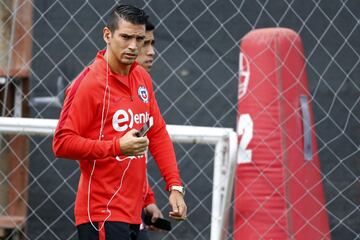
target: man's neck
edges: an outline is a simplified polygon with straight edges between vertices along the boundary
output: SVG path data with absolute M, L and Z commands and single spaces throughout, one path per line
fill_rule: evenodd
M 131 65 L 125 65 L 119 62 L 114 55 L 112 55 L 107 49 L 104 55 L 104 58 L 109 66 L 112 72 L 113 72 L 120 75 L 124 75 L 124 76 L 128 75 L 131 67 Z

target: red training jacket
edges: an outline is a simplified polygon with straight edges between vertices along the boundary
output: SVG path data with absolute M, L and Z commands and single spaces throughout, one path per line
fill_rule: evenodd
M 131 67 L 129 74 L 125 76 L 113 73 L 107 65 L 104 55 L 105 51 L 100 51 L 91 65 L 85 68 L 66 90 L 66 96 L 60 118 L 53 138 L 53 151 L 57 157 L 75 159 L 79 161 L 81 173 L 75 204 L 75 217 L 76 225 L 89 222 L 89 214 L 92 222 L 105 221 L 120 221 L 132 224 L 141 224 L 141 210 L 144 205 L 144 189 L 146 166 L 145 156 L 137 157 L 131 160 L 117 161 L 116 157 L 125 158 L 120 151 L 119 140 L 129 129 L 140 129 L 151 115 L 154 119 L 154 125 L 148 133 L 149 142 L 149 149 L 155 160 L 166 183 L 166 189 L 173 185 L 182 185 L 179 175 L 173 146 L 166 129 L 166 125 L 159 110 L 154 94 L 150 75 L 140 66 L 135 62 Z M 97 161 L 91 179 L 89 205 L 88 201 L 88 188 L 95 159 Z M 99 139 L 102 116 L 104 120 L 103 136 Z M 106 80 L 108 76 L 108 92 L 105 99 Z M 114 194 L 119 188 L 123 176 L 122 188 L 113 198 Z M 111 214 L 106 211 L 108 202 Z

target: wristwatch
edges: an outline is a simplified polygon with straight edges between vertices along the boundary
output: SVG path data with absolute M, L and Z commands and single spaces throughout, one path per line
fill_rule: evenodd
M 184 197 L 185 193 L 185 191 L 183 186 L 180 186 L 174 185 L 169 188 L 169 192 L 173 191 L 177 191 L 181 193 Z

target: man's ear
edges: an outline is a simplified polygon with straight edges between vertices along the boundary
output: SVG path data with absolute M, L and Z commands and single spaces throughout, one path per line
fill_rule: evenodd
M 110 42 L 111 36 L 111 32 L 109 28 L 108 27 L 104 27 L 103 32 L 103 38 L 106 44 L 108 45 Z

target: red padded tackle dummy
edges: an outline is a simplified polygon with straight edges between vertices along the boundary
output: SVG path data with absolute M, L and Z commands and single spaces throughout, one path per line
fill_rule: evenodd
M 310 94 L 309 94 L 302 42 L 298 34 L 291 30 L 282 28 L 257 29 L 246 35 L 241 42 L 240 48 L 239 93 L 237 131 L 239 135 L 239 142 L 238 163 L 236 171 L 235 194 L 235 209 L 234 236 L 235 240 L 262 239 L 270 239 L 283 240 L 288 239 L 311 240 L 330 239 L 328 218 L 325 203 L 320 165 L 318 157 Z

